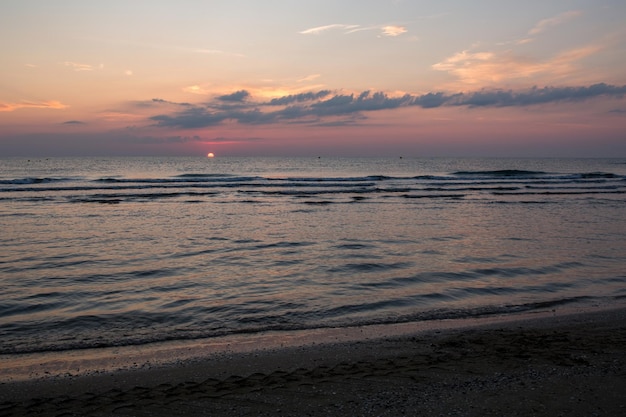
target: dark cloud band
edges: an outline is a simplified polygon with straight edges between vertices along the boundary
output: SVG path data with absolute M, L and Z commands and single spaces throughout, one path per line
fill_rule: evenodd
M 286 96 L 273 99 L 268 102 L 255 102 L 248 100 L 251 95 L 247 90 L 241 90 L 230 94 L 217 97 L 217 102 L 193 106 L 171 114 L 164 114 L 150 117 L 159 127 L 200 128 L 218 125 L 228 121 L 243 124 L 268 124 L 284 122 L 306 122 L 327 125 L 337 123 L 332 117 L 355 117 L 361 113 L 415 106 L 427 109 L 445 106 L 486 107 L 522 107 L 560 102 L 575 102 L 601 97 L 621 98 L 626 92 L 626 87 L 600 83 L 595 85 L 576 87 L 554 87 L 534 88 L 524 91 L 502 90 L 483 90 L 475 92 L 450 94 L 441 92 L 433 92 L 420 95 L 406 95 L 399 97 L 391 97 L 385 93 L 365 91 L 357 95 L 333 94 L 328 90 Z M 218 102 L 227 102 L 238 103 L 237 106 L 220 106 Z

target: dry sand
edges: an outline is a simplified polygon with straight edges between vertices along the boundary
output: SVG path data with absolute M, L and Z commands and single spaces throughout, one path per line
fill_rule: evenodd
M 259 415 L 322 416 L 626 416 L 626 309 L 609 310 L 520 320 L 469 326 L 344 343 L 331 343 L 216 355 L 164 367 L 76 377 L 54 378 L 2 383 L 0 387 L 0 416 L 255 416 Z

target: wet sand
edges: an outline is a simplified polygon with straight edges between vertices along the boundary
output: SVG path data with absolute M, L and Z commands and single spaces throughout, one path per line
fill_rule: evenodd
M 440 416 L 626 416 L 626 309 L 617 309 L 571 314 L 542 314 L 513 321 L 488 320 L 430 329 L 363 340 L 339 341 L 259 350 L 229 351 L 163 366 L 69 377 L 41 378 L 0 383 L 0 416 L 242 416 L 246 415 L 333 416 L 397 416 L 401 415 Z

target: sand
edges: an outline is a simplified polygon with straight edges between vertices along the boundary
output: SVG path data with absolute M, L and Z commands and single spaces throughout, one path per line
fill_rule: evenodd
M 407 327 L 399 334 L 391 332 L 383 336 L 330 341 L 326 340 L 281 348 L 231 350 L 148 368 L 11 381 L 0 383 L 0 415 L 7 416 L 277 416 L 593 416 L 626 416 L 626 308 L 606 310 L 561 314 L 553 312 L 526 317 L 447 323 L 413 332 Z

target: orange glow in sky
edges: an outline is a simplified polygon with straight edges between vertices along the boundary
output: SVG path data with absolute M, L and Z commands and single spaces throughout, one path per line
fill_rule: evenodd
M 133 155 L 229 155 L 456 156 L 626 156 L 626 30 L 626 2 L 611 0 L 591 0 L 520 3 L 453 0 L 447 2 L 415 1 L 261 1 L 123 1 L 93 2 L 28 0 L 3 2 L 0 6 L 0 81 L 0 156 Z

